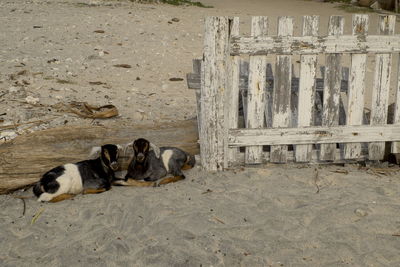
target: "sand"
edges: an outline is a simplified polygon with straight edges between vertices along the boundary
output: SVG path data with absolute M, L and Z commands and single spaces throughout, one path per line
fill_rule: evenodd
M 240 168 L 222 173 L 206 173 L 198 166 L 186 172 L 187 180 L 157 188 L 131 188 L 115 187 L 108 192 L 96 195 L 80 195 L 71 200 L 53 204 L 37 203 L 30 189 L 0 196 L 0 266 L 400 266 L 400 174 L 397 167 L 385 175 L 355 166 L 311 166 L 290 164 Z M 203 34 L 203 20 L 206 15 L 239 15 L 243 22 L 243 32 L 247 32 L 250 15 L 267 15 L 272 17 L 271 24 L 276 31 L 276 16 L 290 15 L 296 18 L 295 32 L 299 32 L 300 16 L 308 14 L 319 14 L 325 31 L 328 15 L 344 15 L 347 22 L 344 33 L 350 33 L 349 22 L 352 15 L 336 8 L 334 4 L 300 0 L 273 1 L 207 0 L 203 2 L 216 6 L 211 9 L 140 4 L 123 1 L 63 0 L 41 1 L 12 0 L 0 2 L 0 119 L 2 125 L 41 119 L 50 121 L 33 127 L 12 129 L 13 133 L 7 133 L 10 138 L 32 131 L 64 125 L 85 125 L 100 124 L 120 127 L 189 119 L 196 117 L 194 92 L 187 89 L 185 81 L 169 81 L 173 77 L 184 78 L 186 73 L 191 72 L 191 60 L 202 56 Z M 96 105 L 113 104 L 120 110 L 120 117 L 104 121 L 82 119 L 53 108 L 54 103 L 83 100 Z M 26 104 L 27 96 L 39 99 L 39 105 Z M 27 196 L 25 215 L 23 201 L 15 196 Z M 115 64 L 130 64 L 131 68 L 116 68 Z M 378 15 L 370 13 L 371 21 L 376 21 Z M 375 32 L 377 24 L 371 23 L 370 30 Z
M 341 167 L 335 166 L 269 165 L 262 168 L 237 169 L 221 173 L 205 173 L 197 167 L 186 172 L 187 180 L 157 188 L 140 188 L 114 187 L 110 191 L 96 195 L 80 195 L 71 200 L 53 204 L 38 203 L 34 198 L 26 199 L 26 212 L 23 216 L 23 202 L 14 195 L 31 196 L 31 190 L 0 196 L 0 266 L 7 266 L 228 266 L 398 266 L 400 262 L 400 222 L 398 214 L 400 210 L 400 183 L 399 172 L 388 175 L 377 175 L 353 166 Z M 43 211 L 33 224 L 33 215 Z

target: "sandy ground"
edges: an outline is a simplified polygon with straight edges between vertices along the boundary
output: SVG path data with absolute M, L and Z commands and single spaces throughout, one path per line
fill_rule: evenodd
M 268 165 L 255 169 L 249 168 L 221 173 L 205 173 L 197 167 L 187 172 L 185 181 L 163 187 L 142 189 L 117 187 L 103 194 L 78 196 L 74 199 L 55 204 L 38 203 L 30 190 L 0 197 L 0 266 L 286 266 L 400 266 L 399 171 L 381 175 L 354 166 L 340 167 L 318 167 L 298 165 Z M 14 0 L 0 2 L 0 124 L 5 125 L 37 120 L 48 121 L 37 125 L 22 126 L 5 133 L 10 138 L 26 132 L 62 125 L 79 124 L 130 125 L 182 120 L 195 117 L 195 98 L 193 90 L 187 90 L 186 81 L 170 81 L 169 78 L 185 78 L 185 74 L 191 71 L 191 59 L 201 57 L 203 37 L 203 20 L 205 15 L 235 15 L 243 18 L 243 32 L 247 32 L 250 15 L 271 15 L 272 33 L 276 27 L 275 18 L 280 15 L 294 15 L 297 25 L 294 32 L 299 32 L 300 16 L 308 14 L 321 14 L 321 29 L 326 29 L 328 15 L 344 15 L 348 23 L 352 15 L 336 8 L 334 4 L 298 0 L 272 1 L 207 0 L 203 2 L 216 7 L 211 9 L 140 4 L 121 1 L 96 1 L 74 0 L 30 1 Z M 55 104 L 83 100 L 96 105 L 113 104 L 121 111 L 118 118 L 101 121 L 85 120 L 58 110 Z M 23 201 L 14 197 L 17 195 L 27 196 L 25 214 L 23 214 Z M 27 97 L 39 99 L 35 105 L 25 103 Z M 129 64 L 132 68 L 117 68 L 115 64 Z M 371 23 L 370 30 L 375 32 L 377 24 Z M 371 13 L 371 20 L 376 21 L 377 15 Z M 344 33 L 350 33 L 349 22 Z
M 216 8 L 180 7 L 165 5 L 138 4 L 127 1 L 67 0 L 32 0 L 0 1 L 0 126 L 23 124 L 19 127 L 8 129 L 0 129 L 0 140 L 11 139 L 21 134 L 62 125 L 81 124 L 130 125 L 190 119 L 196 116 L 194 91 L 187 89 L 185 74 L 191 72 L 192 59 L 201 58 L 203 42 L 203 25 L 204 17 L 210 15 L 220 15 L 239 16 L 242 22 L 241 32 L 248 34 L 250 15 L 270 15 L 270 34 L 276 33 L 276 17 L 283 15 L 293 16 L 295 20 L 295 35 L 300 34 L 302 15 L 316 14 L 321 16 L 321 35 L 327 32 L 328 15 L 343 15 L 346 21 L 345 34 L 351 33 L 351 14 L 335 7 L 337 4 L 295 0 L 277 1 L 254 0 L 250 1 L 226 0 L 205 0 L 205 4 L 211 5 Z M 67 104 L 74 101 L 85 102 L 94 105 L 114 104 L 118 109 L 120 116 L 109 120 L 90 120 L 80 118 L 61 109 L 60 104 Z M 370 32 L 376 32 L 377 14 L 371 13 Z M 374 76 L 369 73 L 374 65 L 371 60 L 367 72 L 367 78 Z M 293 56 L 294 67 L 298 71 L 299 64 Z M 119 64 L 128 64 L 130 68 L 114 67 Z M 182 81 L 171 81 L 170 78 L 180 78 Z
M 110 191 L 96 195 L 77 196 L 75 199 L 53 204 L 40 204 L 32 197 L 26 200 L 26 211 L 24 216 L 22 199 L 14 199 L 15 195 L 31 196 L 31 191 L 0 196 L 0 266 L 209 266 L 400 266 L 400 220 L 398 214 L 400 210 L 400 185 L 399 172 L 387 175 L 377 175 L 353 166 L 343 167 L 334 166 L 317 168 L 298 165 L 277 166 L 271 165 L 260 169 L 239 170 L 215 174 L 202 172 L 198 167 L 186 172 L 187 177 L 185 181 L 158 188 L 127 188 L 115 187 Z M 33 218 L 38 212 L 39 216 L 32 224 Z

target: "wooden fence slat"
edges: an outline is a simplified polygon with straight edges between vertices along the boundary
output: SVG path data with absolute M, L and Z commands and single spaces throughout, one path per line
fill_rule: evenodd
M 390 78 L 392 55 L 390 54 L 376 54 L 375 59 L 376 63 L 372 96 L 371 125 L 383 125 L 387 123 L 388 107 L 388 100 L 390 85 Z M 393 35 L 396 18 L 394 15 L 381 15 L 379 18 L 379 25 L 378 30 L 380 35 Z M 384 158 L 385 142 L 375 142 L 369 144 L 369 160 L 380 160 Z
M 341 54 L 327 54 L 326 58 L 325 79 L 323 101 L 323 105 L 322 126 L 337 126 L 339 123 L 339 106 L 340 94 L 341 72 Z M 343 16 L 331 16 L 329 22 L 328 35 L 335 36 L 343 35 L 344 21 Z M 320 158 L 322 160 L 327 160 L 331 161 L 335 160 L 336 143 L 332 144 L 325 144 L 321 145 Z
M 203 168 L 210 171 L 219 170 L 223 170 L 225 160 L 224 159 L 225 144 L 223 135 L 225 131 L 224 114 L 224 107 L 225 93 L 227 86 L 227 78 L 226 63 L 221 65 L 221 62 L 225 62 L 229 56 L 229 25 L 227 17 L 207 17 L 205 21 L 204 49 L 203 53 L 201 91 L 201 116 L 200 139 L 201 164 Z
M 238 128 L 239 106 L 239 96 L 240 74 L 240 56 L 231 56 L 228 65 L 228 74 L 230 75 L 228 78 L 228 86 L 226 94 L 226 100 L 225 102 L 229 105 L 225 105 L 226 109 L 225 117 L 227 118 L 227 125 L 226 130 L 232 128 Z M 225 157 L 225 162 L 224 164 L 226 168 L 232 163 L 236 160 L 236 155 L 240 150 L 237 148 L 230 148 L 227 152 L 227 157 Z M 239 17 L 235 17 L 230 20 L 230 36 L 239 36 Z M 227 139 L 223 142 L 227 142 L 228 135 L 227 132 L 223 136 Z
M 394 124 L 400 124 L 400 54 L 398 60 L 397 78 L 396 97 L 395 101 L 394 118 Z M 400 142 L 393 142 L 392 145 L 391 152 L 394 153 L 400 153 Z
M 310 163 L 315 164 L 315 163 L 319 164 L 323 164 L 324 162 L 319 161 L 319 157 L 320 151 L 317 149 L 313 149 Z M 342 158 L 342 153 L 340 149 L 336 149 L 336 158 L 335 163 L 349 163 L 354 162 L 351 160 L 346 160 Z M 295 155 L 294 151 L 288 151 L 287 156 L 287 161 L 290 162 L 294 162 L 295 160 Z M 270 152 L 265 151 L 264 153 L 263 151 L 263 163 L 266 163 L 270 161 Z M 237 162 L 243 162 L 244 160 L 244 153 L 238 153 L 237 156 Z M 367 159 L 368 155 L 368 151 L 365 150 L 364 152 L 357 161 L 363 160 Z
M 384 53 L 391 53 L 400 52 L 400 40 L 394 36 L 385 36 L 373 35 L 360 39 L 355 36 L 347 35 L 338 37 L 326 36 L 322 36 L 314 37 L 308 36 L 281 37 L 277 36 L 261 37 L 236 37 L 232 39 L 231 46 L 231 55 L 255 55 L 278 54 L 308 54 L 343 53 L 367 53 L 371 52 Z
M 298 126 L 300 127 L 313 125 L 313 113 L 315 102 L 315 90 L 317 55 L 301 55 L 300 59 L 301 63 L 300 68 L 300 82 L 299 86 L 298 109 Z M 318 36 L 319 16 L 303 16 L 303 27 L 302 31 L 303 36 Z M 296 162 L 308 162 L 311 160 L 312 152 L 312 144 L 308 145 L 297 145 L 295 148 L 295 156 Z
M 198 90 L 196 87 L 195 93 L 196 97 L 197 109 L 197 116 L 198 132 L 201 132 L 200 128 L 201 126 L 201 94 L 200 89 L 201 87 L 199 85 Z M 201 76 L 202 62 L 200 59 L 194 59 L 192 60 L 193 70 L 193 75 L 199 76 L 200 77 Z M 191 88 L 190 77 L 191 74 L 187 74 L 187 79 L 188 87 Z M 200 80 L 199 83 L 201 83 Z
M 364 99 L 365 77 L 367 54 L 351 54 L 351 66 L 350 75 L 346 117 L 347 125 L 362 125 L 363 121 Z M 368 30 L 368 15 L 361 15 L 357 14 L 353 16 L 352 34 L 361 38 L 367 34 Z M 361 143 L 354 143 L 344 145 L 344 159 L 350 159 L 359 158 L 361 151 Z
M 357 126 L 316 126 L 296 128 L 275 128 L 253 129 L 229 129 L 228 147 L 236 147 L 252 145 L 276 145 L 299 144 L 307 144 L 311 143 L 320 144 L 338 143 L 369 142 L 371 139 L 379 141 L 385 140 L 390 141 L 400 141 L 400 125 L 380 125 L 376 126 L 366 125 L 361 125 Z
M 264 91 L 266 79 L 266 56 L 250 56 L 249 73 L 249 82 L 247 100 L 247 111 L 246 128 L 262 128 L 264 125 L 265 99 L 265 93 Z M 266 35 L 268 31 L 268 21 L 267 17 L 260 16 L 252 17 L 252 25 L 251 32 L 252 36 Z M 246 149 L 245 164 L 257 164 L 262 162 L 262 146 L 248 146 Z
M 291 55 L 277 55 L 276 60 L 276 64 L 273 95 L 273 104 L 272 127 L 290 127 L 291 112 L 290 109 L 292 68 L 291 59 Z M 293 17 L 278 17 L 278 36 L 289 36 L 293 35 Z M 287 159 L 287 146 L 271 146 L 270 159 L 271 162 L 280 163 L 285 163 Z

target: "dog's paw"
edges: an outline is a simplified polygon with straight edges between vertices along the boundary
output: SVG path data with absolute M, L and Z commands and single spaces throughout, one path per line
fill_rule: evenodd
M 38 202 L 48 202 L 53 199 L 54 196 L 52 194 L 46 193 L 42 193 L 38 199 Z

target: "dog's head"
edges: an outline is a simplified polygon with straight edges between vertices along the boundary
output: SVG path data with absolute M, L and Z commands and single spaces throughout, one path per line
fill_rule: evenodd
M 134 156 L 137 162 L 141 163 L 145 161 L 145 160 L 148 155 L 149 151 L 154 151 L 155 154 L 158 159 L 160 155 L 160 151 L 158 147 L 151 143 L 147 140 L 143 138 L 136 139 L 133 143 Z
M 101 147 L 101 158 L 105 165 L 109 167 L 114 171 L 116 171 L 117 170 L 119 166 L 118 161 L 118 146 L 111 144 L 106 144 Z

